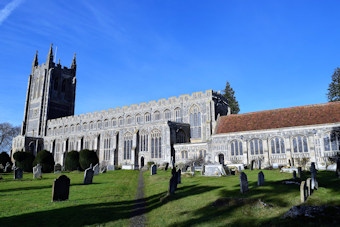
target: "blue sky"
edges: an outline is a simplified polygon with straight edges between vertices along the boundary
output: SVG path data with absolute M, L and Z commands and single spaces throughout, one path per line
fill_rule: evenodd
M 334 69 L 340 65 L 340 36 L 339 1 L 210 1 L 122 0 L 110 1 L 22 0 L 0 0 L 0 122 L 9 122 L 15 125 L 20 125 L 23 119 L 24 107 L 28 80 L 35 51 L 39 51 L 39 63 L 45 62 L 50 44 L 57 48 L 57 59 L 61 59 L 61 65 L 70 66 L 74 52 L 77 52 L 77 71 L 76 114 L 80 114 L 185 94 L 210 89 L 223 90 L 227 80 L 231 83 L 240 105 L 241 113 L 295 106 L 327 102 L 326 94 Z

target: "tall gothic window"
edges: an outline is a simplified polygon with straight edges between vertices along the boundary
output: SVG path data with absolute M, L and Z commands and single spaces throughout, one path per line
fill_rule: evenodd
M 183 151 L 181 152 L 182 158 L 183 159 L 188 159 L 188 151 Z
M 148 135 L 146 131 L 142 131 L 140 134 L 140 138 L 139 142 L 140 140 L 139 146 L 140 144 L 140 151 L 148 151 Z
M 102 128 L 102 121 L 98 120 L 97 123 L 97 128 L 100 129 Z
M 180 108 L 176 108 L 175 111 L 175 121 L 178 122 L 182 122 L 182 113 Z
M 154 120 L 156 121 L 160 120 L 160 112 L 158 111 L 157 110 L 154 114 Z
M 165 120 L 166 120 L 170 121 L 171 119 L 171 111 L 168 109 L 164 111 L 164 116 Z
M 40 86 L 39 90 L 40 96 L 42 96 L 44 88 L 43 90 L 43 84 L 44 80 L 43 82 L 44 77 L 42 76 L 40 79 L 40 81 L 39 88 Z
M 201 138 L 201 113 L 198 107 L 196 105 L 192 107 L 190 113 L 190 118 L 191 136 L 193 138 Z
M 150 113 L 146 113 L 145 116 L 145 122 L 150 122 L 151 121 L 151 117 Z
M 142 118 L 140 114 L 137 114 L 136 117 L 136 123 L 138 124 L 142 123 Z
M 293 147 L 294 153 L 297 153 L 308 152 L 308 147 L 307 140 L 306 136 L 298 136 L 294 138 L 293 139 Z
M 161 139 L 161 135 L 160 131 L 156 130 L 154 130 L 151 134 L 151 158 L 160 158 L 162 157 L 162 153 L 161 144 L 162 146 Z
M 231 156 L 234 156 L 243 155 L 243 151 L 242 142 L 240 141 L 235 140 L 231 142 Z
M 86 131 L 87 129 L 87 123 L 85 121 L 83 124 L 83 131 Z
M 131 158 L 132 141 L 132 135 L 130 133 L 126 133 L 128 134 L 125 134 L 124 139 L 124 160 L 130 160 Z
M 77 124 L 77 131 L 80 132 L 81 130 L 81 125 L 79 124 Z
M 206 156 L 206 150 L 200 150 L 199 153 L 199 158 L 205 158 Z
M 271 140 L 271 153 L 274 154 L 285 153 L 285 149 L 284 140 L 285 139 L 277 137 L 272 139 Z
M 262 140 L 258 139 L 254 139 L 250 141 L 250 145 L 251 155 L 254 155 L 263 154 L 263 145 Z
M 340 132 L 333 132 L 335 131 L 328 133 L 324 135 L 324 150 L 327 151 L 339 151 L 340 149 Z
M 110 160 L 110 151 L 112 143 L 112 140 L 110 138 L 106 138 L 105 140 L 104 138 L 104 160 L 106 160 L 106 161 Z

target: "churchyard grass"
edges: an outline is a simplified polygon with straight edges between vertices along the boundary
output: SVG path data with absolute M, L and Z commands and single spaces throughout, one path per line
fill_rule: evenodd
M 130 212 L 133 206 L 137 187 L 138 171 L 121 171 L 108 172 L 94 177 L 93 184 L 87 185 L 83 185 L 83 180 L 84 172 L 76 172 L 57 174 L 44 174 L 42 179 L 33 179 L 33 173 L 25 173 L 22 180 L 13 180 L 13 174 L 1 174 L 3 178 L 0 182 L 0 226 L 73 226 L 96 225 L 104 222 L 108 226 L 126 226 L 129 224 Z M 69 200 L 61 202 L 51 202 L 52 197 L 52 185 L 54 180 L 63 174 L 67 175 L 71 180 Z
M 280 173 L 279 170 L 262 170 L 265 177 L 265 186 L 257 187 L 257 178 L 259 170 L 244 170 L 248 178 L 249 188 L 249 192 L 242 194 L 240 192 L 239 175 L 224 177 L 202 177 L 198 171 L 194 177 L 182 175 L 182 184 L 180 184 L 174 196 L 166 198 L 161 202 L 160 199 L 165 197 L 168 187 L 168 183 L 172 172 L 158 171 L 157 175 L 151 176 L 149 172 L 144 172 L 145 186 L 145 195 L 148 205 L 147 212 L 147 221 L 149 226 L 210 226 L 243 225 L 251 226 L 258 225 L 306 225 L 307 223 L 303 219 L 291 221 L 279 218 L 293 206 L 300 205 L 300 198 L 299 185 L 295 184 L 284 185 L 281 181 L 292 179 L 292 174 L 286 173 Z M 336 178 L 334 172 L 327 172 L 321 171 L 318 173 L 319 185 L 319 190 L 314 192 L 308 199 L 306 204 L 315 205 L 340 205 L 340 194 L 338 191 L 340 180 Z M 227 197 L 230 205 L 212 206 L 213 202 L 222 197 Z M 256 201 L 259 199 L 269 206 L 266 206 Z M 304 174 L 304 180 L 311 175 Z M 236 198 L 244 198 L 247 200 L 239 200 Z

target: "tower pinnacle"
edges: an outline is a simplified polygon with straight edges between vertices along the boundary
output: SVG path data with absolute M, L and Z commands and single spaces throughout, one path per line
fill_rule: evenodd
M 50 48 L 47 59 L 47 63 L 50 67 L 53 63 L 53 44 L 52 42 Z
M 76 63 L 76 53 L 74 53 L 74 55 L 71 66 L 71 69 L 75 69 L 76 71 L 76 66 L 77 68 Z

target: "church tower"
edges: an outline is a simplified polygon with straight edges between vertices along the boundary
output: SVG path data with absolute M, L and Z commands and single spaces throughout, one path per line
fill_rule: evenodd
M 53 48 L 51 44 L 46 63 L 38 64 L 38 52 L 36 52 L 32 65 L 31 74 L 29 75 L 28 86 L 25 105 L 24 118 L 21 130 L 21 136 L 34 137 L 40 138 L 46 135 L 47 120 L 73 115 L 74 115 L 76 84 L 76 59 L 75 54 L 70 68 L 62 67 L 59 60 L 58 64 L 54 63 Z

